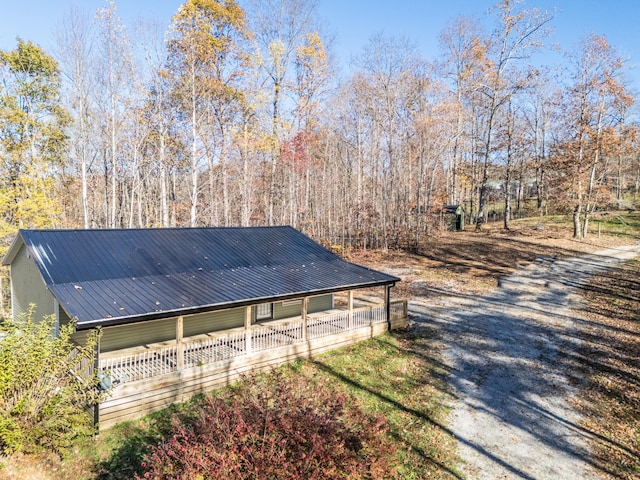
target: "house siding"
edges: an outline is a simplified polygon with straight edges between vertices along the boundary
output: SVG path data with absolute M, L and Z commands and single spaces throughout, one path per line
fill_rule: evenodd
M 176 339 L 176 318 L 170 318 L 119 326 L 105 327 L 102 330 L 102 335 L 100 341 L 100 352 L 108 352 L 143 345 L 168 341 Z
M 58 307 L 58 315 L 59 325 L 62 326 L 68 325 L 71 321 L 72 320 L 71 318 L 64 309 L 59 306 Z
M 235 308 L 226 310 L 210 312 L 192 315 L 184 317 L 183 334 L 185 337 L 224 330 L 236 328 L 244 326 L 244 308 Z
M 29 311 L 30 304 L 34 304 L 35 308 L 33 312 L 32 319 L 36 321 L 40 320 L 45 316 L 54 314 L 54 300 L 53 295 L 49 292 L 44 283 L 41 275 L 33 259 L 27 256 L 27 248 L 23 245 L 20 249 L 14 260 L 11 264 L 11 277 L 12 307 L 13 317 L 16 321 L 22 315 Z
M 316 313 L 321 311 L 328 310 L 333 308 L 333 294 L 311 297 L 308 304 L 308 313 Z
M 86 345 L 87 340 L 89 333 L 93 330 L 85 330 L 81 331 L 77 331 L 72 334 L 70 338 L 75 344 L 83 346 Z
M 100 351 L 104 353 L 143 345 L 176 340 L 176 316 L 165 319 L 103 328 L 100 343 Z M 187 337 L 237 328 L 244 327 L 244 307 L 184 316 L 183 336 Z M 301 312 L 301 302 L 288 304 L 284 302 L 274 302 L 274 319 L 282 319 L 299 316 Z M 329 294 L 310 298 L 308 305 L 308 313 L 318 312 L 328 310 L 333 307 L 333 295 Z M 85 344 L 87 333 L 84 331 L 79 331 L 72 336 L 72 340 L 79 344 Z M 60 308 L 61 326 L 70 321 L 69 316 Z
M 302 303 L 301 300 L 299 301 L 279 302 L 275 302 L 273 306 L 273 313 L 274 319 L 281 319 L 289 317 L 295 317 L 301 315 L 301 307 Z
M 273 315 L 274 319 L 278 320 L 293 317 L 300 316 L 302 311 L 302 301 L 289 300 L 291 301 L 275 302 L 273 308 Z M 333 295 L 330 294 L 325 295 L 310 297 L 308 302 L 307 313 L 314 313 L 329 310 L 333 308 Z M 254 307 L 253 317 L 255 321 L 255 309 Z
M 113 327 L 106 327 L 102 329 L 101 345 L 100 352 L 108 352 L 143 345 L 171 341 L 176 341 L 176 317 Z M 183 326 L 183 336 L 187 337 L 241 327 L 244 325 L 244 308 L 237 308 L 185 316 Z M 79 335 L 73 340 L 80 343 L 82 337 Z

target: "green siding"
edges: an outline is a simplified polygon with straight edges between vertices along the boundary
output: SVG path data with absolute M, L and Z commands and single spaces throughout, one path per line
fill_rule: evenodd
M 301 315 L 301 301 L 296 302 L 290 301 L 288 302 L 275 302 L 273 310 L 274 319 L 280 319 L 299 316 Z M 285 304 L 289 303 L 289 305 Z
M 160 342 L 175 340 L 176 336 L 176 317 L 127 325 L 102 328 L 101 347 L 101 352 L 106 352 L 143 345 Z M 230 309 L 185 316 L 183 326 L 183 336 L 188 337 L 213 332 L 242 327 L 244 326 L 244 308 Z M 299 316 L 301 312 L 301 303 L 294 303 L 290 305 L 282 305 L 283 302 L 275 302 L 274 307 L 274 313 L 277 319 Z M 327 310 L 333 307 L 333 295 L 325 295 L 309 298 L 309 313 Z M 77 343 L 83 343 L 87 333 L 77 332 L 72 339 Z
M 302 310 L 301 301 L 295 302 L 292 300 L 289 301 L 279 302 L 274 302 L 274 319 L 283 319 L 293 317 L 300 316 Z M 315 313 L 333 308 L 333 294 L 328 294 L 326 295 L 311 297 L 309 299 L 307 310 L 308 313 Z M 253 318 L 255 321 L 255 307 L 253 310 Z
M 62 326 L 69 324 L 71 322 L 71 318 L 63 308 L 59 307 L 58 308 L 58 313 L 59 325 Z
M 23 245 L 11 264 L 11 276 L 12 304 L 13 318 L 17 319 L 29 310 L 30 303 L 36 306 L 32 316 L 33 320 L 38 321 L 44 316 L 55 314 L 54 307 L 54 300 L 53 296 L 46 287 L 39 271 L 33 259 L 27 257 L 27 248 Z
M 332 293 L 327 295 L 311 297 L 308 304 L 308 313 L 314 313 L 326 310 L 329 310 L 333 308 L 333 297 Z
M 126 325 L 103 328 L 101 340 L 101 352 L 105 352 L 165 341 L 171 341 L 176 339 L 176 317 L 164 319 L 148 321 Z M 244 326 L 244 308 L 233 309 L 192 315 L 184 317 L 183 332 L 184 337 L 240 327 Z
M 212 332 L 236 328 L 244 326 L 244 308 L 238 308 L 204 313 L 184 317 L 183 330 L 183 336 L 185 337 Z
M 102 336 L 100 342 L 100 351 L 105 352 L 176 339 L 176 317 L 171 318 L 151 321 L 141 322 L 127 325 L 108 327 L 102 328 Z
M 85 330 L 81 331 L 77 331 L 75 332 L 71 335 L 71 339 L 75 344 L 80 345 L 85 345 L 86 343 L 87 338 L 89 334 L 92 330 Z

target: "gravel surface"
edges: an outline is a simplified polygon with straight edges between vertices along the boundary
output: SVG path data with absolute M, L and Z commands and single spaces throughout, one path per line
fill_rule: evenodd
M 442 349 L 450 374 L 449 378 L 456 400 L 452 406 L 449 425 L 458 443 L 462 470 L 468 479 L 540 479 L 587 480 L 601 478 L 590 465 L 588 445 L 589 432 L 578 426 L 579 416 L 571 407 L 579 391 L 575 376 L 570 382 L 572 357 L 580 342 L 575 333 L 575 326 L 578 321 L 576 288 L 587 280 L 589 274 L 607 269 L 640 253 L 640 245 L 608 249 L 594 254 L 570 259 L 540 258 L 534 263 L 499 282 L 499 287 L 489 295 L 479 297 L 445 292 L 434 302 L 432 298 L 413 301 L 411 308 L 415 320 L 438 326 L 442 331 Z

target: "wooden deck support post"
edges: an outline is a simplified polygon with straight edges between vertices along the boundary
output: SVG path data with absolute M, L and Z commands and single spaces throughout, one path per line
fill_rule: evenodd
M 252 312 L 252 306 L 245 306 L 244 324 L 245 330 L 245 350 L 247 354 L 250 354 L 252 350 L 251 345 L 251 334 Z
M 304 297 L 302 300 L 301 304 L 302 330 L 302 340 L 306 342 L 308 338 L 307 331 L 307 321 L 308 301 L 308 297 Z
M 176 334 L 177 356 L 177 366 L 178 370 L 182 370 L 184 367 L 184 348 L 183 337 L 184 325 L 183 327 L 184 317 L 179 315 L 176 320 Z
M 391 330 L 391 324 L 392 326 L 391 317 L 391 285 L 386 285 L 385 288 L 385 305 L 387 321 L 388 330 Z
M 93 371 L 94 375 L 99 375 L 100 357 L 100 335 L 98 335 L 95 347 L 94 346 L 95 355 L 94 360 Z M 93 406 L 94 435 L 99 435 L 99 425 L 100 407 L 100 403 L 96 402 Z
M 353 290 L 349 290 L 348 295 L 348 329 L 349 331 L 353 329 Z

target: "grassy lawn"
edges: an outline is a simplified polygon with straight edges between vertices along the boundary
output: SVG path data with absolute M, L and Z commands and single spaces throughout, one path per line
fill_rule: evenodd
M 442 478 L 454 478 L 458 476 L 455 467 L 455 444 L 445 425 L 448 399 L 444 370 L 433 350 L 433 337 L 424 336 L 415 337 L 409 332 L 384 335 L 339 351 L 328 353 L 313 363 L 305 365 L 321 372 L 332 380 L 349 389 L 364 405 L 366 410 L 380 414 L 388 419 L 392 436 L 399 449 L 400 466 L 399 477 L 405 479 Z
M 446 383 L 446 372 L 439 358 L 437 331 L 421 328 L 421 336 L 415 336 L 411 330 L 389 334 L 320 356 L 313 361 L 297 362 L 284 367 L 289 375 L 320 376 L 340 389 L 346 389 L 359 400 L 367 411 L 387 417 L 389 432 L 398 448 L 399 478 L 462 478 L 457 469 L 455 443 L 446 427 L 447 406 L 451 400 Z M 592 217 L 590 238 L 581 242 L 571 239 L 571 225 L 568 216 L 514 221 L 509 232 L 489 226 L 481 231 L 450 232 L 427 240 L 417 255 L 400 252 L 348 252 L 348 259 L 404 277 L 393 293 L 397 297 L 428 297 L 450 292 L 484 292 L 495 287 L 499 278 L 532 261 L 538 256 L 572 256 L 639 239 L 640 214 L 599 214 Z M 594 462 L 617 478 L 638 478 L 640 474 L 640 313 L 640 261 L 635 261 L 599 276 L 582 292 L 588 300 L 589 321 L 585 323 L 582 334 L 585 339 L 581 375 L 589 380 L 579 407 L 585 415 L 585 428 L 597 434 Z M 80 442 L 62 459 L 46 454 L 31 456 L 18 455 L 0 460 L 0 478 L 57 480 L 62 479 L 131 479 L 136 472 L 149 445 L 155 444 L 170 433 L 172 411 L 188 414 L 195 408 L 196 400 L 133 422 L 118 425 L 96 438 Z

